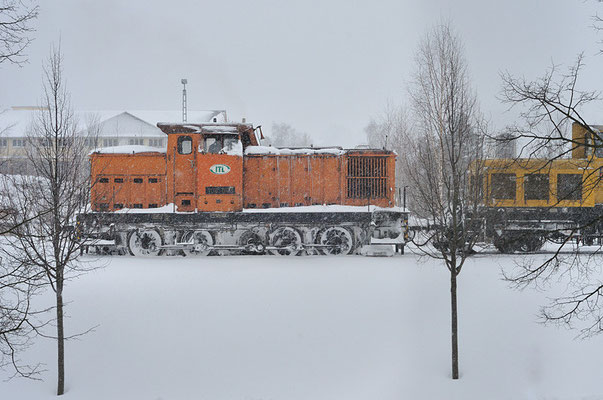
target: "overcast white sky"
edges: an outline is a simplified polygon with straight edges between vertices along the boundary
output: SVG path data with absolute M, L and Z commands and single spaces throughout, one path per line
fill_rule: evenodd
M 29 64 L 21 68 L 6 64 L 0 66 L 0 105 L 30 105 L 38 103 L 42 74 L 41 63 L 47 55 L 51 43 L 61 39 L 69 88 L 76 109 L 179 109 L 181 105 L 181 77 L 188 77 L 189 109 L 226 109 L 231 120 L 246 119 L 267 128 L 274 122 L 286 122 L 312 136 L 316 143 L 351 146 L 365 141 L 363 129 L 371 117 L 379 114 L 388 103 L 402 103 L 406 98 L 405 84 L 413 67 L 413 55 L 421 36 L 442 18 L 449 19 L 463 38 L 469 67 L 484 111 L 496 127 L 502 127 L 511 117 L 495 97 L 500 89 L 499 72 L 505 70 L 529 77 L 539 76 L 552 62 L 569 65 L 582 50 L 587 56 L 582 82 L 584 88 L 600 89 L 602 56 L 596 56 L 603 33 L 598 35 L 592 28 L 592 15 L 603 9 L 595 0 L 507 0 L 503 2 L 472 0 L 311 1 L 257 0 L 253 1 L 47 0 L 40 0 L 41 6 L 35 41 L 29 49 Z M 603 123 L 603 109 L 589 109 L 589 117 L 596 123 Z

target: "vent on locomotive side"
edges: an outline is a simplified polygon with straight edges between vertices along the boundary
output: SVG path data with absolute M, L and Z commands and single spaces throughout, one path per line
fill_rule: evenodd
M 387 197 L 387 157 L 364 156 L 360 157 L 356 156 L 352 156 L 348 158 L 347 173 L 347 197 L 356 199 L 369 198 L 382 198 Z

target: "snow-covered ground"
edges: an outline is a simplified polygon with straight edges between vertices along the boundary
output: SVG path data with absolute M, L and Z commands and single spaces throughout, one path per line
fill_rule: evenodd
M 603 335 L 587 341 L 572 340 L 577 332 L 537 324 L 536 314 L 550 293 L 532 290 L 513 292 L 500 278 L 502 268 L 510 268 L 519 256 L 479 255 L 471 258 L 459 280 L 461 380 L 450 380 L 449 298 L 448 273 L 434 260 L 421 261 L 413 254 L 388 258 L 350 257 L 211 257 L 201 258 L 157 257 L 153 258 L 103 257 L 94 262 L 105 266 L 67 283 L 68 331 L 73 334 L 98 325 L 95 331 L 66 345 L 66 399 L 194 399 L 287 400 L 330 399 L 361 400 L 418 399 L 603 399 Z M 47 363 L 43 383 L 19 379 L 0 383 L 1 399 L 53 399 L 55 387 L 55 344 L 41 338 L 23 357 Z

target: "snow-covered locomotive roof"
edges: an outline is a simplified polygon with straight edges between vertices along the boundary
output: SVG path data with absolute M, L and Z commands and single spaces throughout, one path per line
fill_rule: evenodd
M 128 154 L 151 153 L 166 153 L 166 148 L 161 148 L 148 146 L 138 145 L 125 145 L 121 146 L 104 147 L 92 150 L 89 154 Z
M 269 146 L 248 146 L 245 151 L 245 155 L 303 155 L 322 154 L 343 155 L 346 151 L 340 147 L 316 148 L 298 148 L 294 147 L 290 148 L 281 148 Z
M 167 134 L 176 133 L 188 133 L 211 134 L 236 134 L 250 130 L 253 130 L 253 125 L 246 123 L 178 123 L 158 122 L 157 127 Z

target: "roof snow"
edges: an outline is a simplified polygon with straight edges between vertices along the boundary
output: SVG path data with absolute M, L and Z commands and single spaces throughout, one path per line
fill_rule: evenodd
M 90 154 L 96 153 L 97 154 L 133 154 L 153 152 L 154 153 L 166 153 L 166 148 L 161 148 L 138 145 L 126 145 L 122 146 L 117 146 L 97 148 L 89 153 Z
M 245 155 L 314 155 L 318 154 L 335 155 L 342 155 L 346 153 L 346 151 L 339 147 L 323 148 L 281 148 L 265 146 L 248 146 L 245 151 Z

